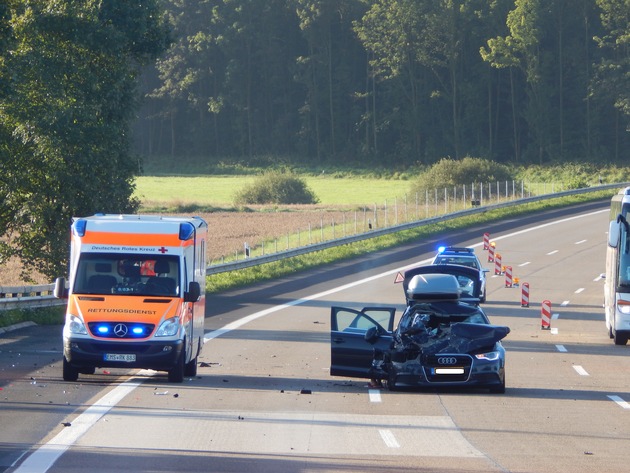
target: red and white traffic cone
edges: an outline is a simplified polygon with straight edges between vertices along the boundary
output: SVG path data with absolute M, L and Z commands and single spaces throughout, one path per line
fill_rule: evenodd
M 542 302 L 541 315 L 541 329 L 546 330 L 551 330 L 551 303 L 548 299 Z
M 522 294 L 521 307 L 529 307 L 529 283 L 525 282 L 522 285 Z

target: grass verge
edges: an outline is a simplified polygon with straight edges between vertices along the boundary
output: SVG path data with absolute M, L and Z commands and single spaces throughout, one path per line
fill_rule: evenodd
M 65 306 L 56 306 L 54 307 L 49 307 L 30 309 L 13 309 L 4 311 L 0 311 L 0 327 L 6 327 L 24 322 L 34 322 L 40 325 L 58 325 L 63 324 L 65 315 Z

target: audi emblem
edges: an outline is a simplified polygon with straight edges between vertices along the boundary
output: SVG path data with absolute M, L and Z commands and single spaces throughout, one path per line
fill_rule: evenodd
M 128 332 L 128 327 L 124 324 L 117 324 L 114 328 L 114 334 L 120 338 L 122 338 L 126 336 Z
M 457 358 L 453 357 L 439 357 L 437 361 L 439 365 L 453 365 L 457 363 Z

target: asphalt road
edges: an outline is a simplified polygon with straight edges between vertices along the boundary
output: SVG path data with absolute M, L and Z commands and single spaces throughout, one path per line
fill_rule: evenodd
M 208 299 L 206 324 L 207 340 L 197 378 L 170 385 L 163 373 L 102 370 L 68 384 L 61 379 L 61 327 L 27 327 L 0 335 L 0 471 L 32 472 L 116 471 L 319 472 L 614 472 L 627 471 L 627 446 L 630 439 L 630 347 L 615 346 L 607 336 L 602 311 L 604 259 L 608 214 L 605 202 L 500 222 L 292 276 Z M 368 388 L 366 381 L 330 377 L 330 306 L 403 305 L 402 288 L 393 283 L 396 271 L 431 258 L 439 242 L 474 247 L 483 263 L 488 256 L 481 246 L 483 232 L 490 233 L 504 264 L 513 267 L 513 276 L 530 285 L 530 307 L 521 307 L 522 286 L 506 288 L 504 275 L 493 277 L 494 267 L 489 262 L 488 301 L 484 306 L 493 323 L 511 326 L 512 331 L 504 342 L 507 352 L 507 394 L 457 390 L 388 392 Z M 541 330 L 541 301 L 551 301 L 552 330 Z

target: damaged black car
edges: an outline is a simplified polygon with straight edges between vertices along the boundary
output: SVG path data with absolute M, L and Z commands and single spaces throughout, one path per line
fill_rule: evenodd
M 405 309 L 394 331 L 395 307 L 368 307 L 359 311 L 349 308 L 331 307 L 331 375 L 374 379 L 383 383 L 391 390 L 404 387 L 471 387 L 488 389 L 493 393 L 505 393 L 505 351 L 500 341 L 511 331 L 507 326 L 492 325 L 476 301 L 474 274 L 467 274 L 465 268 L 455 267 L 451 273 L 444 270 L 436 271 L 429 265 L 405 272 L 399 279 L 405 292 Z

